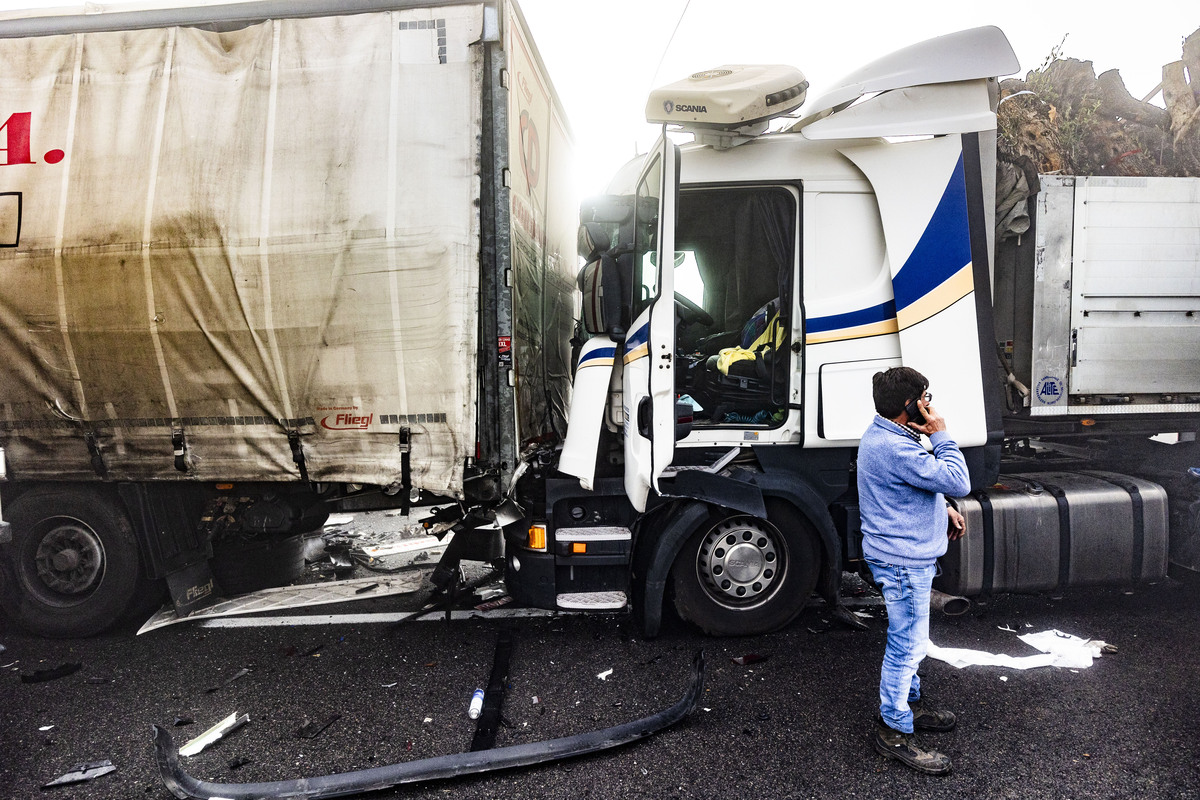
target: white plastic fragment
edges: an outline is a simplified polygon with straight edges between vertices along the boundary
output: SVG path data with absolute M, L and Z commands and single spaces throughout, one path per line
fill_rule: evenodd
M 38 730 L 42 732 L 48 731 L 54 728 L 56 726 L 52 725 L 48 725 L 44 726 L 40 726 Z
M 1000 681 L 1005 682 L 1009 681 L 1008 680 L 1008 677 L 1006 676 L 1000 676 Z
M 1016 630 L 1006 625 L 1002 626 L 997 626 L 998 629 L 1003 631 L 1016 633 Z
M 596 675 L 597 678 L 603 681 L 613 674 L 613 668 L 610 668 Z
M 221 739 L 236 729 L 249 722 L 249 714 L 244 714 L 239 717 L 236 711 L 181 747 L 179 751 L 180 755 L 189 757 L 198 754 L 211 744 Z

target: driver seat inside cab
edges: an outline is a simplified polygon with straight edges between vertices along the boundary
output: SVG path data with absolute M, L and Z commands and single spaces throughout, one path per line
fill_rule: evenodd
M 685 190 L 681 192 L 676 233 L 675 285 L 677 317 L 677 393 L 694 407 L 694 425 L 776 426 L 784 422 L 787 412 L 793 271 L 795 243 L 796 201 L 790 191 L 777 187 Z
M 676 394 L 694 408 L 693 426 L 777 426 L 786 419 L 789 387 L 791 314 L 796 240 L 797 201 L 794 193 L 783 187 L 689 188 L 681 191 L 677 219 L 674 275 L 676 322 Z M 595 199 L 587 205 L 591 219 L 580 226 L 580 251 L 587 263 L 579 274 L 584 326 L 590 334 L 605 334 L 622 341 L 631 321 L 631 299 L 638 286 L 654 283 L 641 274 L 656 271 L 651 252 L 635 270 L 634 255 L 615 243 L 634 239 L 622 226 L 638 224 L 632 211 L 633 196 L 611 196 Z

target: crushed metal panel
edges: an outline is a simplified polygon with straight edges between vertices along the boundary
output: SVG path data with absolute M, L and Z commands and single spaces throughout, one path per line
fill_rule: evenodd
M 400 576 L 380 576 L 307 585 L 267 589 L 225 600 L 186 617 L 179 617 L 170 604 L 154 614 L 139 630 L 139 634 L 180 622 L 226 616 L 268 612 L 292 608 L 352 601 L 418 591 L 425 582 L 425 570 Z

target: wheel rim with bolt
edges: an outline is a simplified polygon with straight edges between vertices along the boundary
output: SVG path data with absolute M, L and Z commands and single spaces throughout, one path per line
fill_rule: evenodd
M 77 602 L 97 588 L 103 579 L 105 562 L 103 542 L 92 528 L 79 520 L 64 518 L 57 518 L 43 522 L 43 531 L 33 558 L 36 576 L 42 587 L 39 593 L 44 600 L 65 603 Z
M 738 517 L 724 520 L 713 527 L 705 536 L 698 549 L 696 569 L 701 584 L 712 599 L 723 605 L 744 608 L 762 603 L 771 597 L 785 579 L 788 565 L 786 544 L 777 530 L 765 521 L 747 517 Z

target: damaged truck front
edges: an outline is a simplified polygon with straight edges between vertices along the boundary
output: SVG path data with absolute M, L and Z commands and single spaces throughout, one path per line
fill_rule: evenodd
M 566 429 L 576 225 L 565 167 L 572 137 L 518 7 L 508 0 L 452 4 L 369 0 L 297 4 L 280 18 L 277 2 L 0 21 L 0 438 L 7 470 L 0 492 L 13 540 L 0 546 L 0 604 L 18 624 L 44 635 L 90 635 L 163 598 L 164 579 L 181 611 L 217 592 L 235 593 L 290 579 L 303 567 L 303 533 L 320 528 L 332 509 L 404 508 L 436 496 L 482 503 L 498 497 L 523 441 Z
M 940 588 L 960 595 L 1133 584 L 1163 578 L 1169 563 L 1200 569 L 1200 482 L 1189 476 L 1200 422 L 1200 336 L 1195 287 L 1200 268 L 1200 180 L 1183 178 L 1045 178 L 1032 180 L 997 212 L 998 167 L 997 138 L 998 80 L 1019 67 L 1004 33 L 990 26 L 938 37 L 881 57 L 806 104 L 808 82 L 794 67 L 734 64 L 701 72 L 651 93 L 645 115 L 665 131 L 656 148 L 615 177 L 607 195 L 583 204 L 581 237 L 584 342 L 577 365 L 566 440 L 560 454 L 539 459 L 517 488 L 528 526 L 506 526 L 509 591 L 523 602 L 555 609 L 631 606 L 644 634 L 658 632 L 666 604 L 709 634 L 739 635 L 773 630 L 796 618 L 815 589 L 838 614 L 841 575 L 861 562 L 855 464 L 858 440 L 873 418 L 872 375 L 901 364 L 921 371 L 970 467 L 972 494 L 955 500 L 966 517 L 966 535 L 943 557 Z M 665 135 L 672 129 L 690 133 L 695 141 L 678 147 Z

